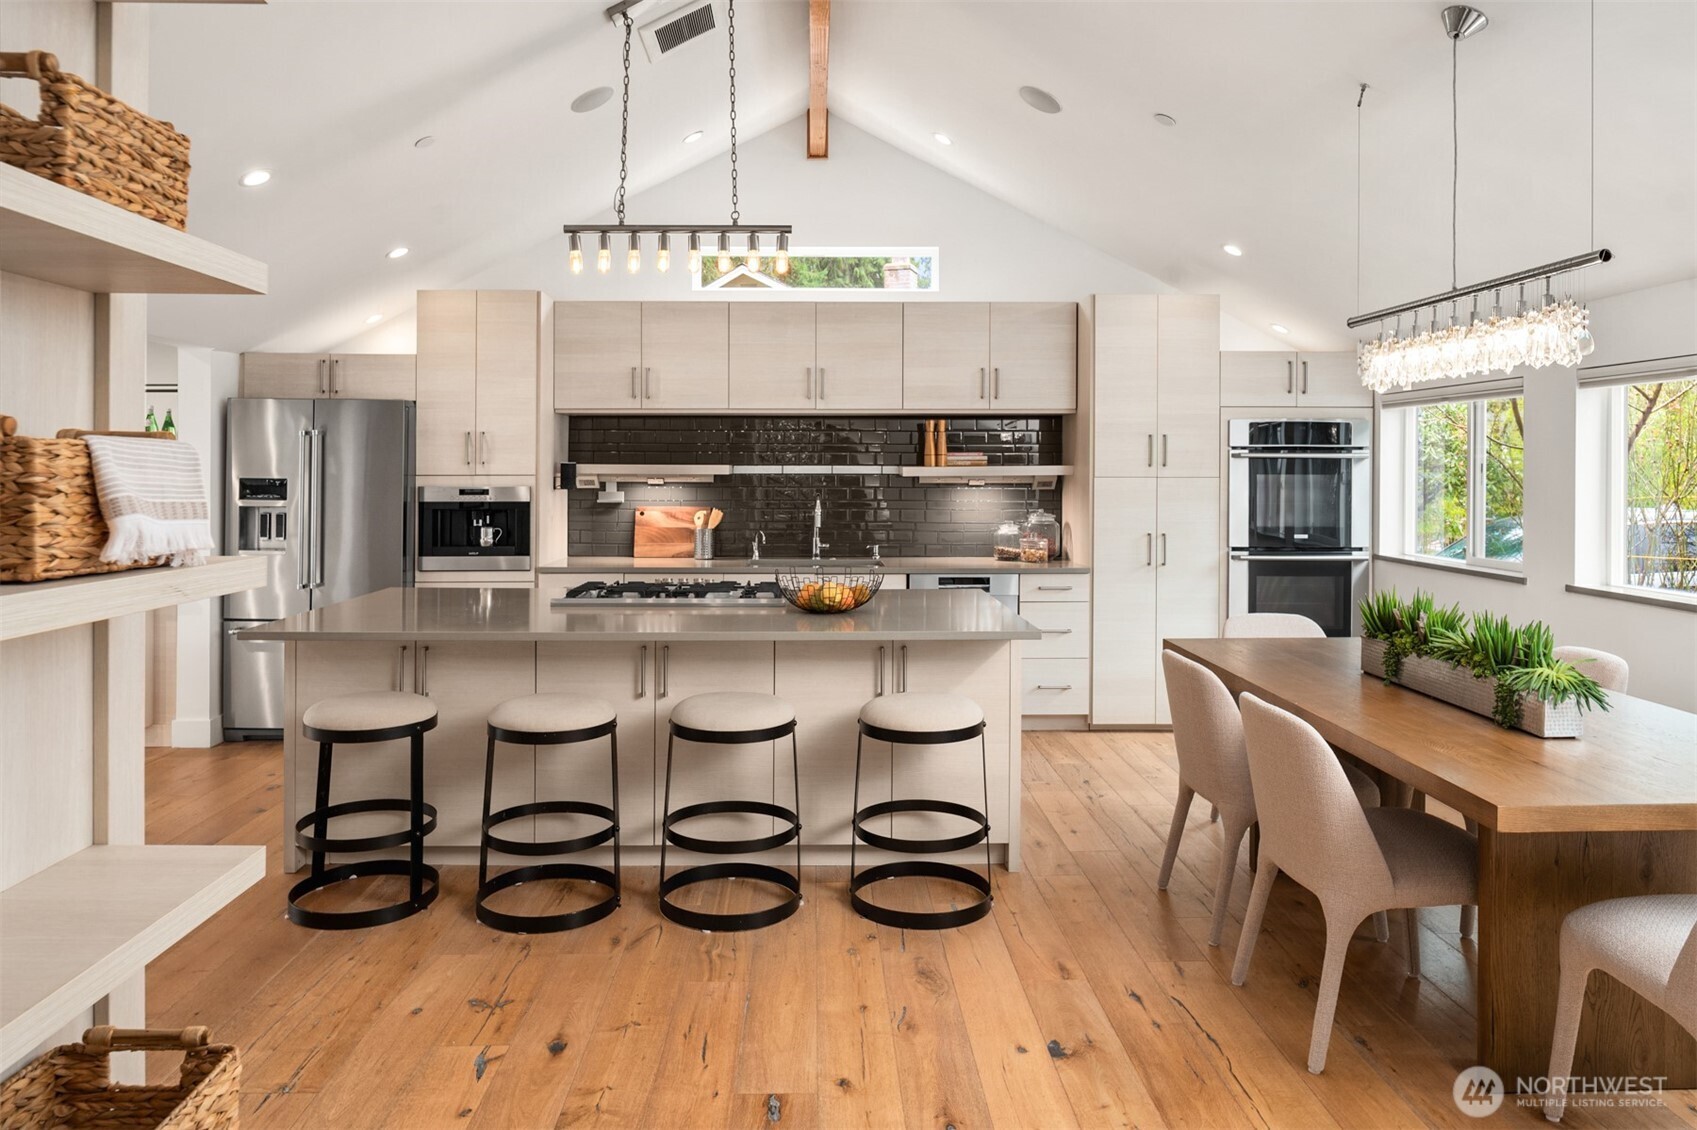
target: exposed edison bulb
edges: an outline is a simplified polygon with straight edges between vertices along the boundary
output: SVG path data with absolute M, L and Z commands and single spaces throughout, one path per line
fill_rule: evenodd
M 569 266 L 570 270 L 574 275 L 581 274 L 584 266 L 580 235 L 574 232 L 570 235 Z
M 658 244 L 655 263 L 656 270 L 663 273 L 669 269 L 670 262 L 669 237 L 667 233 L 661 232 L 658 236 Z
M 721 232 L 719 236 L 717 254 L 717 266 L 721 274 L 729 272 L 733 267 L 733 262 L 730 250 L 728 233 Z
M 790 270 L 789 242 L 788 233 L 779 233 L 777 237 L 777 244 L 774 259 L 774 270 L 777 275 L 786 275 Z
M 600 234 L 598 246 L 596 264 L 598 272 L 604 274 L 609 272 L 611 264 L 610 242 L 608 234 L 604 232 Z
M 759 245 L 758 233 L 749 233 L 746 261 L 750 271 L 759 272 L 761 264 L 761 257 Z
M 687 253 L 687 263 L 689 271 L 693 274 L 699 273 L 701 263 L 700 238 L 698 233 L 691 233 L 688 240 Z
M 634 274 L 639 271 L 641 262 L 640 237 L 637 233 L 631 233 L 628 240 L 627 271 Z

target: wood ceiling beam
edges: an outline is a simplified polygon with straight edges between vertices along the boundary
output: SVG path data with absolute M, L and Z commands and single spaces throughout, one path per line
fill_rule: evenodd
M 829 49 L 830 0 L 809 0 L 809 51 L 810 69 L 809 100 L 807 116 L 807 157 L 812 158 L 826 158 L 828 154 L 827 82 Z

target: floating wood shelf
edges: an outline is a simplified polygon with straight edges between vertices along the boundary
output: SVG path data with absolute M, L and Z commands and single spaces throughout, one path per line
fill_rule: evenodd
M 264 876 L 264 846 L 102 845 L 86 848 L 0 892 L 0 1064 L 16 1063 L 74 1019 Z
M 594 480 L 596 486 L 601 482 L 640 483 L 654 481 L 677 482 L 707 482 L 718 476 L 732 473 L 732 465 L 704 464 L 581 464 L 575 469 L 579 486 Z
M 268 270 L 262 263 L 8 165 L 0 164 L 0 263 L 7 272 L 93 293 L 129 293 L 264 294 L 268 284 Z
M 252 589 L 266 582 L 268 563 L 264 557 L 214 557 L 202 566 L 178 568 L 160 567 L 34 583 L 0 585 L 0 642 L 158 608 L 177 605 Z
M 900 468 L 900 476 L 949 485 L 976 483 L 1044 482 L 1051 484 L 1056 478 L 1072 474 L 1074 469 L 1068 465 L 1043 465 L 1003 466 L 906 466 Z

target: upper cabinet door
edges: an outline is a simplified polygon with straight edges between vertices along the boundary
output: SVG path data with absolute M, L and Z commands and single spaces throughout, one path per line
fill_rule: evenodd
M 1220 376 L 1220 403 L 1225 406 L 1282 407 L 1297 403 L 1297 355 L 1291 352 L 1279 351 L 1222 351 L 1219 356 Z
M 1156 477 L 1159 422 L 1157 407 L 1157 300 L 1155 295 L 1098 295 L 1094 301 L 1094 432 L 1095 474 L 1099 477 Z
M 416 359 L 414 355 L 390 354 L 346 354 L 330 356 L 330 395 L 340 398 L 416 400 Z
M 536 291 L 480 291 L 477 295 L 477 356 L 475 470 L 480 475 L 528 475 L 536 473 L 537 414 L 539 365 L 540 297 Z
M 1318 407 L 1372 407 L 1373 392 L 1363 385 L 1359 375 L 1357 357 L 1352 351 L 1327 353 L 1306 353 L 1298 355 L 1297 374 L 1297 404 Z
M 904 303 L 904 409 L 911 411 L 988 411 L 991 407 L 990 379 L 990 305 L 986 303 L 912 303 Z
M 576 301 L 554 303 L 555 392 L 557 410 L 564 411 L 635 409 L 641 406 L 642 328 L 643 305 L 636 302 L 596 302 Z
M 727 304 L 720 302 L 642 302 L 642 361 L 640 377 L 644 406 L 651 409 L 674 410 L 725 410 L 729 405 Z
M 247 398 L 323 398 L 331 395 L 329 358 L 322 354 L 244 353 L 241 358 L 240 395 Z
M 901 411 L 903 404 L 903 303 L 838 302 L 818 304 L 815 308 L 816 329 L 817 407 L 820 411 Z
M 1159 426 L 1156 460 L 1159 476 L 1220 477 L 1219 457 L 1220 325 L 1219 300 L 1217 295 L 1162 295 L 1157 297 L 1157 370 Z
M 418 291 L 417 356 L 416 473 L 420 475 L 462 475 L 475 473 L 474 434 L 476 430 L 477 336 L 477 291 Z
M 769 301 L 728 305 L 729 408 L 761 411 L 812 411 L 816 405 L 818 377 L 815 356 L 815 306 L 811 303 Z
M 998 411 L 1074 412 L 1077 406 L 1077 307 L 1075 303 L 993 303 L 990 315 L 991 400 Z

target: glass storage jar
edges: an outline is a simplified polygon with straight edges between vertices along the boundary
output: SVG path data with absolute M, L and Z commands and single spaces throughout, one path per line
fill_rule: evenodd
M 995 531 L 993 541 L 993 559 L 1000 561 L 1018 561 L 1021 557 L 1022 530 L 1018 523 L 1010 521 L 1000 524 Z
M 1028 539 L 1035 538 L 1045 543 L 1046 549 L 1042 560 L 1058 560 L 1061 556 L 1061 530 L 1059 521 L 1055 516 L 1039 508 L 1028 515 L 1024 527 L 1024 533 Z

